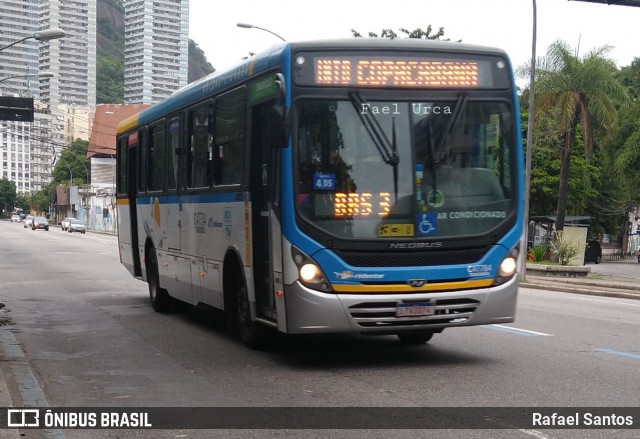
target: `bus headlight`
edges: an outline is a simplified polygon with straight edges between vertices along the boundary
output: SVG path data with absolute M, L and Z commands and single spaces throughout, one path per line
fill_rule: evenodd
M 493 285 L 499 285 L 511 279 L 517 272 L 517 263 L 519 251 L 518 246 L 510 251 L 508 255 L 504 258 L 500 264 L 497 277 L 495 279 Z
M 508 277 L 512 276 L 515 272 L 517 267 L 517 260 L 513 257 L 509 256 L 504 259 L 500 265 L 499 271 L 499 275 L 504 277 Z
M 320 270 L 316 265 L 311 263 L 308 263 L 299 268 L 299 278 L 305 282 L 312 283 L 318 282 L 316 281 L 321 278 L 322 274 Z
M 296 248 L 292 246 L 292 257 L 298 269 L 298 277 L 301 283 L 310 288 L 323 291 L 330 291 L 331 289 L 330 285 L 319 266 L 308 256 Z

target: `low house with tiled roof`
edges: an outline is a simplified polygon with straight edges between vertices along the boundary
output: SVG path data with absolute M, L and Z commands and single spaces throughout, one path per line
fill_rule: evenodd
M 91 176 L 89 198 L 83 203 L 89 229 L 115 232 L 115 179 L 116 129 L 121 121 L 149 107 L 149 104 L 102 104 L 96 106 L 87 153 L 87 157 L 91 164 Z

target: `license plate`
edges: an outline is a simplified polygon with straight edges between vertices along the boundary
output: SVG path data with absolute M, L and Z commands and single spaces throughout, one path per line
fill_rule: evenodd
M 401 303 L 397 305 L 396 312 L 396 317 L 409 317 L 426 316 L 430 316 L 435 314 L 435 308 L 433 304 L 429 303 Z

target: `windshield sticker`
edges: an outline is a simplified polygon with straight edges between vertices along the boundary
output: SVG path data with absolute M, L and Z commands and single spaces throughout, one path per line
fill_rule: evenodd
M 313 190 L 335 190 L 336 185 L 335 184 L 336 181 L 335 174 L 331 173 L 324 173 L 316 172 L 313 176 Z
M 454 211 L 450 212 L 442 212 L 437 215 L 438 219 L 475 219 L 498 218 L 506 218 L 506 211 Z
M 428 204 L 433 207 L 439 208 L 440 206 L 441 208 L 444 203 L 444 196 L 442 192 L 438 190 L 431 190 L 428 195 L 427 198 Z
M 386 276 L 384 274 L 370 273 L 355 273 L 351 271 L 345 271 L 341 272 L 334 272 L 334 274 L 337 278 L 341 280 L 356 279 L 382 279 Z
M 377 233 L 378 237 L 410 237 L 414 236 L 414 224 L 381 224 L 377 226 Z
M 425 200 L 423 200 L 422 191 L 422 182 L 424 177 L 423 168 L 423 164 L 417 164 L 415 173 L 416 195 L 416 199 L 418 210 L 418 212 L 423 212 L 423 213 L 427 211 Z
M 437 217 L 436 213 L 419 213 L 417 220 L 417 236 L 426 236 L 435 235 L 437 232 Z

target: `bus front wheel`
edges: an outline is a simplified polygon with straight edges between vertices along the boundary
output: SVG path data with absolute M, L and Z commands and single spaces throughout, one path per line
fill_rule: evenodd
M 236 321 L 237 327 L 242 343 L 246 346 L 252 349 L 260 349 L 264 343 L 264 333 L 265 329 L 262 324 L 252 319 L 251 314 L 247 288 L 244 286 L 237 290 L 236 299 Z
M 166 289 L 160 287 L 158 265 L 157 257 L 155 248 L 151 247 L 146 259 L 147 280 L 151 304 L 154 311 L 163 313 L 171 311 L 172 301 Z
M 423 344 L 429 342 L 434 335 L 434 331 L 425 331 L 421 332 L 414 332 L 402 333 L 396 334 L 400 341 L 406 344 Z

